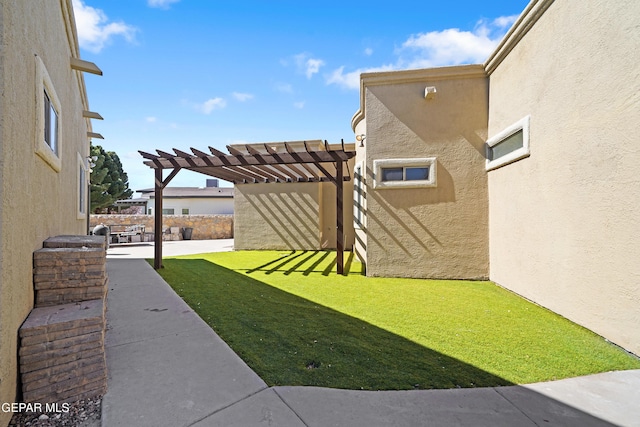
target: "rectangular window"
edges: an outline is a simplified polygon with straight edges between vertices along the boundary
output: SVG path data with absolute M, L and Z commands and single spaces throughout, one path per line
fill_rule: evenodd
M 417 158 L 415 159 L 386 159 L 374 160 L 374 170 L 375 172 L 373 188 L 409 188 L 432 187 L 436 187 L 436 158 Z
M 175 211 L 174 208 L 168 208 L 166 209 L 162 209 L 162 214 L 165 215 L 174 215 Z
M 185 209 L 184 207 L 182 210 L 182 215 L 189 215 L 189 211 L 190 212 L 188 208 Z
M 82 219 L 86 218 L 87 208 L 87 195 L 88 191 L 87 168 L 85 165 L 85 159 L 77 152 L 77 169 L 78 173 L 77 178 L 77 219 Z
M 61 158 L 62 151 L 61 146 L 61 127 L 63 122 L 61 118 L 62 111 L 60 102 L 54 89 L 53 83 L 40 57 L 36 55 L 36 79 L 35 84 L 37 96 L 35 104 L 37 113 L 35 126 L 37 130 L 35 134 L 34 149 L 35 153 L 51 167 L 51 168 L 59 173 L 62 167 Z
M 488 140 L 486 146 L 486 169 L 491 170 L 530 156 L 529 139 L 530 116 L 528 116 L 510 126 Z
M 53 103 L 45 88 L 44 93 L 44 118 L 45 116 L 44 125 L 44 141 L 57 156 L 58 153 L 58 114 Z

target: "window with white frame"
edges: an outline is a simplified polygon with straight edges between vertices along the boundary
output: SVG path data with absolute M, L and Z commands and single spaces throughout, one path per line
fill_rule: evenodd
M 487 152 L 486 169 L 491 170 L 527 157 L 530 155 L 529 135 L 530 133 L 530 115 L 513 124 L 488 140 L 486 148 Z
M 85 162 L 81 155 L 78 153 L 77 157 L 78 183 L 78 193 L 77 197 L 78 203 L 77 219 L 83 219 L 86 217 L 87 209 L 87 194 L 88 190 L 87 171 L 87 167 L 85 166 Z
M 182 215 L 189 215 L 190 211 L 189 208 L 182 208 Z
M 52 167 L 58 173 L 61 169 L 60 124 L 61 109 L 61 105 L 56 93 L 51 79 L 41 58 L 36 55 L 36 92 L 38 95 L 36 98 L 36 138 L 34 148 L 36 154 Z
M 436 157 L 428 158 L 400 159 L 384 159 L 374 160 L 373 164 L 374 168 L 374 179 L 373 188 L 379 189 L 390 188 L 410 188 L 433 187 L 437 187 L 436 172 Z
M 364 225 L 365 199 L 364 170 L 364 162 L 359 162 L 354 168 L 354 206 L 353 210 L 354 224 L 354 228 L 362 228 Z
M 174 215 L 175 213 L 175 209 L 173 208 L 163 208 L 162 210 L 162 214 L 165 215 Z

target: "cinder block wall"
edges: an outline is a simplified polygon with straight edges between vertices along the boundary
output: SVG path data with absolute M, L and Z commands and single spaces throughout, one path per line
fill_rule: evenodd
M 193 228 L 192 239 L 197 240 L 225 239 L 234 237 L 233 230 L 234 215 L 229 215 L 163 215 L 163 228 L 176 227 L 188 227 Z M 115 214 L 111 215 L 91 215 L 90 220 L 91 229 L 99 224 L 110 225 L 128 225 L 141 224 L 145 225 L 146 232 L 153 232 L 154 224 L 154 215 L 126 215 Z

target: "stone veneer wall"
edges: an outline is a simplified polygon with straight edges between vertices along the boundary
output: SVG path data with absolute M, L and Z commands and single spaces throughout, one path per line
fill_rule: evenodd
M 215 215 L 163 215 L 163 228 L 176 227 L 182 228 L 187 227 L 193 228 L 192 240 L 205 240 L 233 238 L 233 215 L 213 214 Z M 91 229 L 97 225 L 102 224 L 109 226 L 114 225 L 130 225 L 141 224 L 145 225 L 146 233 L 153 233 L 154 221 L 154 215 L 124 215 L 120 214 L 104 215 L 95 215 L 91 214 L 90 223 Z
M 35 306 L 19 330 L 20 343 L 19 362 L 24 402 L 46 403 L 69 402 L 104 395 L 107 387 L 107 373 L 104 343 L 106 324 L 106 295 L 108 279 L 106 271 L 106 240 L 101 236 L 58 236 L 45 240 L 42 249 L 35 251 L 33 273 L 36 297 Z

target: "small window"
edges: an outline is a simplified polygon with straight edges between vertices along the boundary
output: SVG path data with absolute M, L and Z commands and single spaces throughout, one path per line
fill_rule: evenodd
M 153 214 L 153 210 L 154 209 L 150 208 L 148 210 L 148 215 L 152 215 Z
M 77 196 L 78 204 L 78 213 L 77 218 L 82 219 L 86 217 L 87 209 L 87 194 L 88 186 L 86 168 L 82 157 L 78 152 L 78 198 Z
M 486 152 L 486 169 L 491 170 L 527 157 L 530 155 L 529 140 L 530 116 L 527 116 L 499 133 L 487 141 Z
M 182 215 L 189 215 L 189 211 L 190 212 L 188 208 L 185 209 L 184 207 L 182 210 Z
M 59 173 L 62 167 L 61 156 L 62 152 L 61 145 L 61 113 L 61 105 L 54 88 L 53 83 L 47 71 L 43 62 L 39 56 L 35 56 L 36 64 L 36 79 L 35 83 L 37 96 L 36 101 L 36 138 L 34 142 L 34 147 L 35 153 L 53 169 Z
M 50 147 L 54 154 L 58 155 L 58 114 L 54 105 L 51 100 L 51 98 L 48 94 L 46 88 L 44 91 L 44 142 Z
M 354 223 L 354 228 L 360 228 L 364 227 L 365 197 L 364 174 L 363 176 L 364 165 L 361 161 L 354 169 L 354 205 L 353 209 Z
M 162 209 L 162 214 L 165 215 L 174 215 L 175 211 L 174 208 L 165 208 L 167 209 Z
M 373 188 L 409 188 L 432 187 L 436 186 L 436 158 L 419 158 L 417 159 L 394 159 L 374 160 L 375 178 Z

